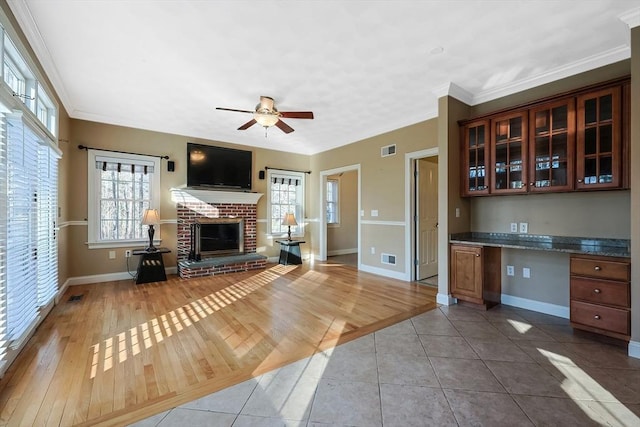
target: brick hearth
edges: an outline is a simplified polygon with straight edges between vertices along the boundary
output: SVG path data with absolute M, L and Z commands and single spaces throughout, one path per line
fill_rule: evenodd
M 179 274 L 181 278 L 188 278 L 260 269 L 266 267 L 267 257 L 256 253 L 256 239 L 257 205 L 253 203 L 230 203 L 226 202 L 220 203 L 199 200 L 193 197 L 183 197 L 176 199 L 177 209 L 177 257 Z M 190 246 L 190 227 L 196 220 L 209 218 L 229 218 L 227 217 L 244 218 L 244 254 L 228 256 L 205 258 L 200 261 L 188 261 Z M 215 191 L 208 191 L 211 198 L 215 198 Z M 219 194 L 229 194 L 224 191 Z

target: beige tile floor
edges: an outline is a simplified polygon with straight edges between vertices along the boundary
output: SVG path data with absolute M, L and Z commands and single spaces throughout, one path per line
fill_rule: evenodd
M 340 346 L 134 424 L 134 426 L 270 426 L 473 426 L 589 426 L 593 425 L 640 426 L 640 360 L 629 358 L 623 348 L 596 342 L 586 335 L 573 333 L 567 320 L 502 305 L 486 312 L 458 305 L 434 310 Z

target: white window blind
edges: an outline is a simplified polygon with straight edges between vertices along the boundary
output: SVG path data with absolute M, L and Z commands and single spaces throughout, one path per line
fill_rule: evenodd
M 2 115 L 2 134 L 0 140 L 0 185 L 3 196 L 0 205 L 0 374 L 4 368 L 4 360 L 9 349 L 17 350 L 39 319 L 41 308 L 51 303 L 58 289 L 57 248 L 55 237 L 57 206 L 57 172 L 59 155 L 45 141 L 43 137 L 23 122 L 20 114 Z

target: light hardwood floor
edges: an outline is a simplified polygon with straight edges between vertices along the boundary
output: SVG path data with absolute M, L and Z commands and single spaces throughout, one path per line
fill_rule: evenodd
M 0 383 L 0 425 L 62 425 L 124 425 L 243 381 L 341 343 L 349 341 L 436 307 L 435 292 L 432 288 L 359 272 L 352 266 L 317 262 L 313 267 L 270 265 L 265 270 L 188 280 L 172 277 L 166 282 L 136 285 L 130 280 L 72 287 L 43 323 Z M 79 302 L 68 302 L 70 295 L 84 295 Z

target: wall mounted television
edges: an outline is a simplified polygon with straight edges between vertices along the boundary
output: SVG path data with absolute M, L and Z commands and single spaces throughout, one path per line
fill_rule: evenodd
M 248 151 L 190 143 L 187 143 L 187 187 L 204 187 L 250 191 L 252 184 L 252 152 Z

